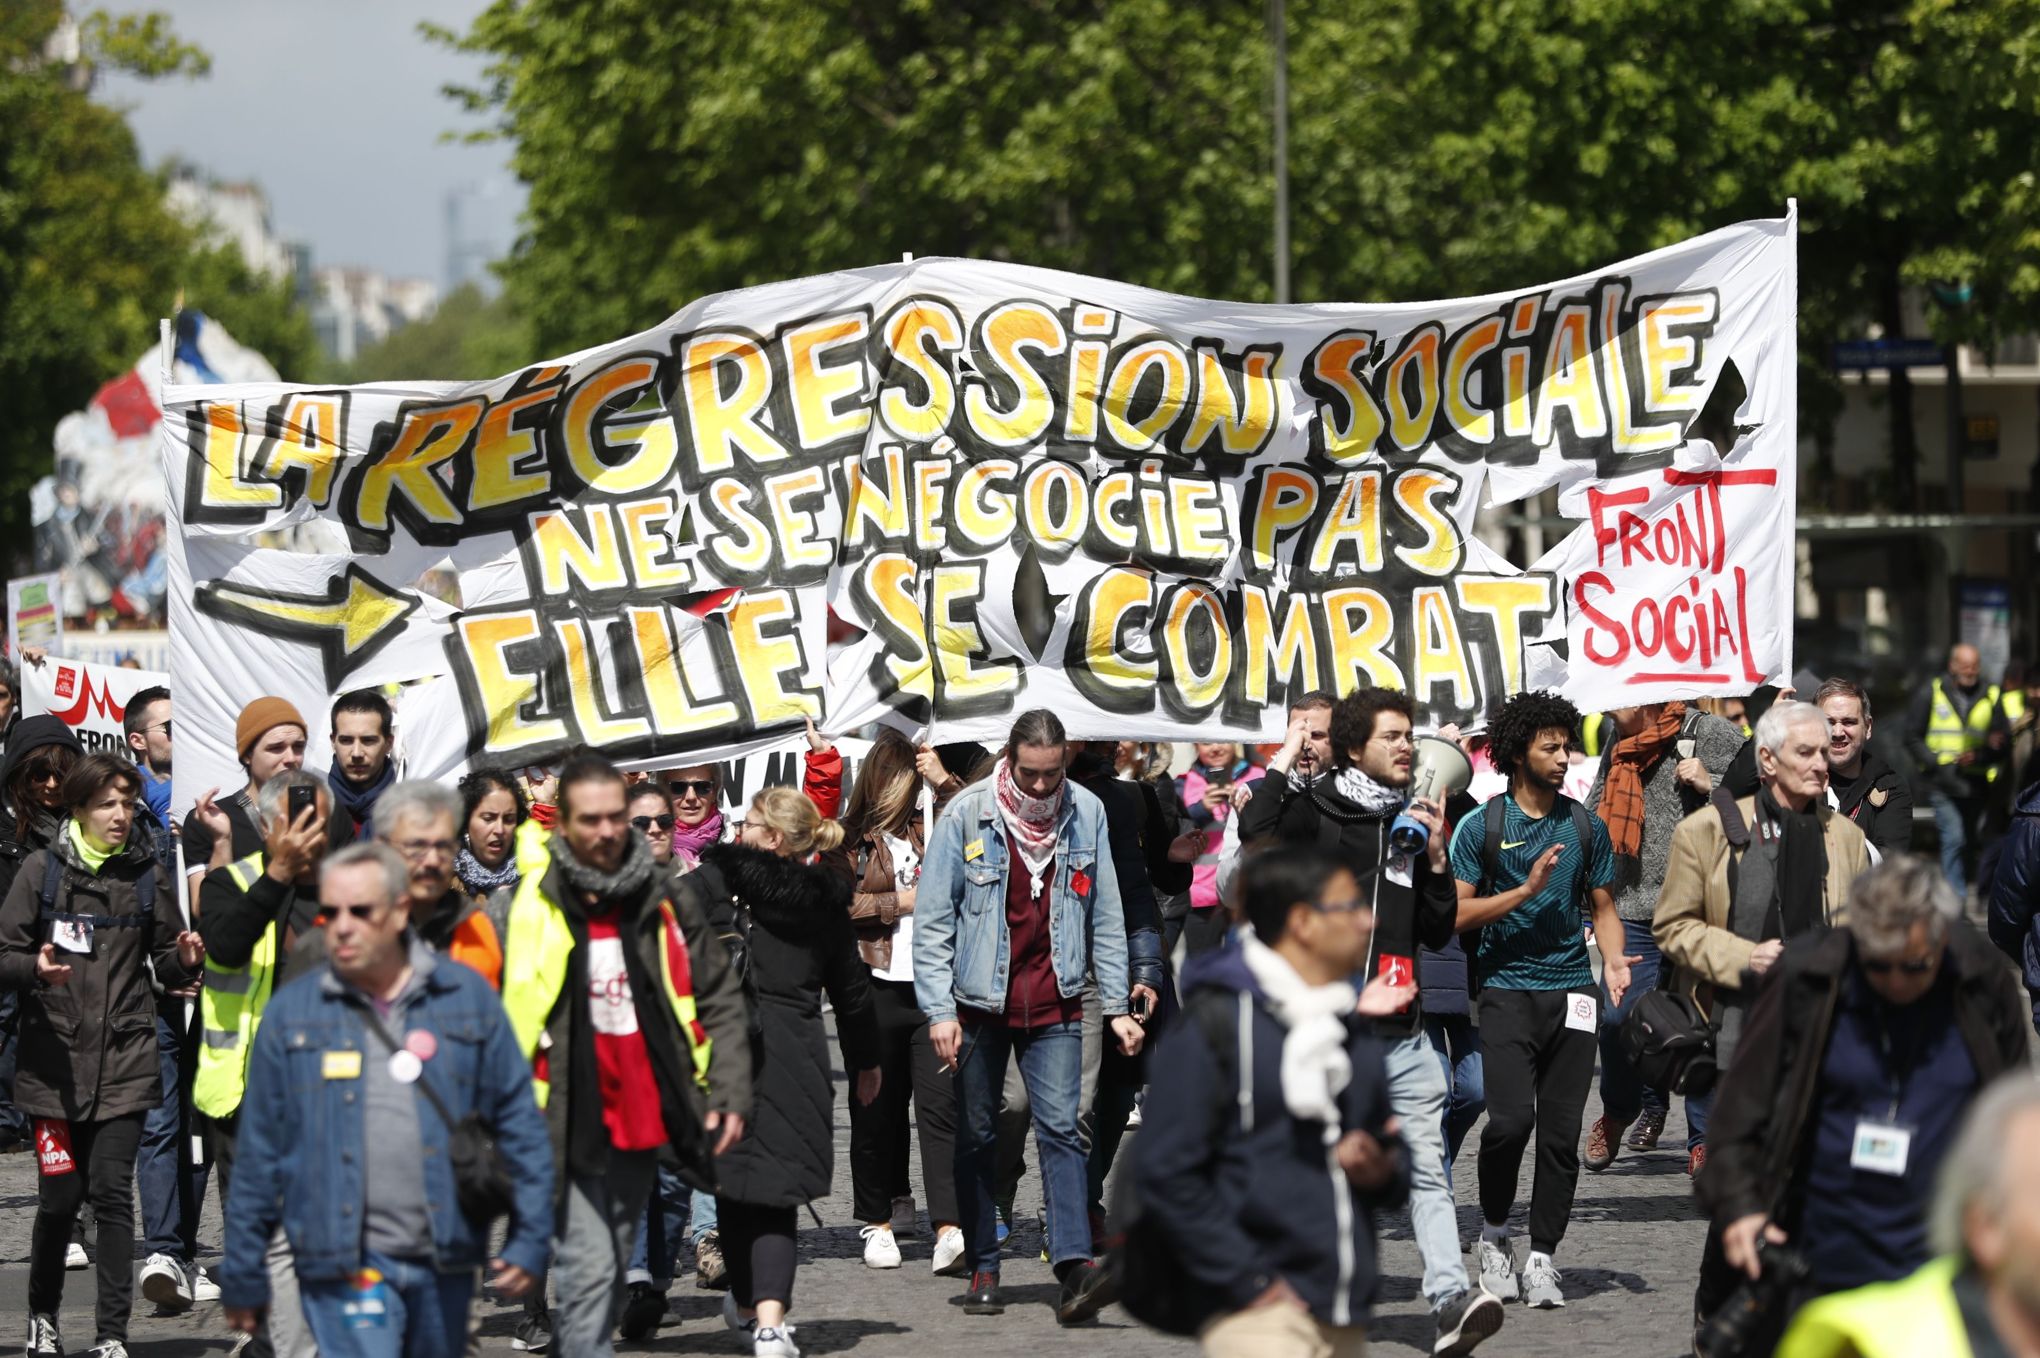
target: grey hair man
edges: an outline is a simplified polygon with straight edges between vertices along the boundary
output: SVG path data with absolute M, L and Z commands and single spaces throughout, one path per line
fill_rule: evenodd
M 377 839 L 400 856 L 409 875 L 402 895 L 407 902 L 411 926 L 429 947 L 477 970 L 494 985 L 500 984 L 502 950 L 497 926 L 481 905 L 462 890 L 454 875 L 463 803 L 455 791 L 431 780 L 413 779 L 397 783 L 379 796 L 374 817 Z
M 1699 1175 L 1697 1194 L 1712 1218 L 1719 1253 L 1703 1264 L 1699 1312 L 1718 1306 L 1739 1274 L 1755 1277 L 1763 1268 L 1759 1241 L 1793 1245 L 1809 1265 L 1800 1300 L 1905 1277 L 1929 1258 L 1928 1206 L 1935 1175 L 1954 1147 L 1964 1113 L 1993 1079 L 2028 1066 L 2026 1014 L 2017 982 L 1987 941 L 1961 918 L 1957 899 L 1937 867 L 1908 854 L 1878 865 L 1853 884 L 1845 927 L 1790 942 L 1749 1012 L 1742 1044 L 1717 1093 L 1706 1168 Z
M 1866 839 L 1858 827 L 1832 810 L 1825 797 L 1829 735 L 1826 715 L 1809 703 L 1780 702 L 1762 714 L 1755 737 L 1760 787 L 1756 796 L 1732 801 L 1722 794 L 1682 821 L 1674 832 L 1652 926 L 1660 951 L 1676 971 L 1667 988 L 1686 992 L 1720 1021 L 1719 1060 L 1724 1066 L 1732 1058 L 1745 1009 L 1760 977 L 1774 966 L 1789 941 L 1843 922 L 1850 884 L 1870 865 Z M 1704 1149 L 1688 1163 L 1695 1174 L 1705 1162 Z

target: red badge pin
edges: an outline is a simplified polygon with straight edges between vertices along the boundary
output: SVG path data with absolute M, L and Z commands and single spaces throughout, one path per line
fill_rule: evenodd
M 404 1045 L 405 1049 L 421 1061 L 428 1061 L 436 1054 L 437 1042 L 435 1035 L 428 1030 L 410 1030 L 405 1036 Z
M 1091 888 L 1091 880 L 1087 874 L 1080 870 L 1073 873 L 1071 879 L 1071 885 L 1074 892 L 1081 896 L 1089 896 Z

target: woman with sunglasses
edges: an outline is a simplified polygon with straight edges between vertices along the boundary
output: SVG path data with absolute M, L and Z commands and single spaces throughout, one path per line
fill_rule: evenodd
M 680 873 L 690 872 L 697 865 L 705 848 L 737 837 L 721 809 L 721 785 L 718 767 L 710 763 L 662 770 L 653 777 L 671 795 L 675 819 L 671 848 Z M 836 815 L 841 805 L 843 760 L 831 741 L 819 733 L 811 718 L 805 726 L 809 750 L 805 752 L 802 791 L 825 819 Z
M 466 894 L 485 904 L 497 891 L 516 885 L 519 875 L 514 859 L 514 834 L 530 813 L 522 790 L 513 775 L 496 768 L 482 767 L 473 770 L 458 783 L 463 800 L 462 843 L 454 863 L 457 878 Z
M 184 928 L 171 883 L 156 863 L 151 838 L 135 814 L 141 783 L 131 763 L 100 753 L 77 761 L 60 784 L 58 822 L 46 845 L 27 856 L 0 906 L 0 985 L 23 992 L 16 1098 L 35 1122 L 41 1175 L 31 1246 L 26 1354 L 63 1353 L 57 1328 L 68 1249 L 80 1207 L 89 1198 L 97 1224 L 98 1263 L 95 1355 L 124 1358 L 134 1279 L 134 1171 L 144 1119 L 163 1101 L 152 980 L 172 989 L 193 981 L 204 958 L 199 935 Z
M 710 846 L 693 878 L 731 915 L 727 930 L 737 938 L 738 967 L 752 1011 L 755 1113 L 746 1138 L 717 1161 L 719 1230 L 731 1288 L 724 1310 L 725 1322 L 750 1336 L 756 1358 L 799 1358 L 785 1320 L 794 1284 L 797 1209 L 830 1193 L 833 1165 L 831 1064 L 820 1007 L 825 990 L 833 1006 L 845 1070 L 855 1073 L 855 1101 L 868 1106 L 881 1089 L 878 1031 L 868 973 L 859 956 L 849 916 L 850 885 L 841 874 L 813 861 L 843 843 L 842 825 L 822 817 L 805 794 L 778 786 L 758 793 L 744 819 L 737 844 Z
M 881 1095 L 868 1106 L 852 1105 L 850 1155 L 856 1214 L 864 1222 L 865 1264 L 876 1269 L 899 1268 L 902 1262 L 895 1232 L 914 1228 L 914 1201 L 909 1188 L 909 1101 L 919 1133 L 925 1202 L 935 1236 L 933 1271 L 949 1277 L 966 1268 L 953 1165 L 957 1109 L 953 1076 L 935 1055 L 914 991 L 912 945 L 916 882 L 925 845 L 923 817 L 919 803 L 925 777 L 917 766 L 918 750 L 896 731 L 884 728 L 861 765 L 844 818 L 846 843 L 824 860 L 852 882 L 850 916 L 863 962 L 869 968 L 880 1041 Z
M 5 758 L 0 764 L 0 845 L 12 846 L 0 852 L 0 899 L 4 897 L 27 854 L 50 846 L 63 819 L 62 782 L 84 753 L 76 736 L 58 717 L 45 715 L 20 720 L 9 737 Z

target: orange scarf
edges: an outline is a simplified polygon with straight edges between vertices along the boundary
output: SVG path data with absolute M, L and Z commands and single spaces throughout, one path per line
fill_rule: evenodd
M 1673 744 L 1683 724 L 1686 709 L 1681 701 L 1665 703 L 1655 723 L 1632 735 L 1619 739 L 1613 747 L 1597 810 L 1608 827 L 1613 852 L 1619 857 L 1639 858 L 1644 824 L 1644 779 Z

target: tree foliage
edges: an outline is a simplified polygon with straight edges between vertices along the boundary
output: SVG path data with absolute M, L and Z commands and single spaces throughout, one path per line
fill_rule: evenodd
M 445 296 L 432 316 L 397 329 L 385 339 L 361 351 L 350 364 L 336 366 L 319 380 L 349 383 L 388 380 L 468 380 L 494 378 L 531 360 L 537 351 L 533 339 L 503 296 L 487 297 L 479 287 L 468 283 Z
M 164 206 L 165 183 L 145 170 L 123 114 L 92 102 L 73 68 L 45 60 L 45 44 L 63 16 L 56 0 L 23 0 L 5 7 L 0 23 L 0 388 L 9 394 L 8 418 L 0 424 L 0 541 L 27 544 L 28 487 L 51 468 L 51 434 L 59 418 L 84 406 L 99 386 L 135 364 L 181 295 L 288 371 L 301 370 L 313 351 L 309 322 L 292 301 L 289 284 L 253 275 L 236 251 L 212 247 Z M 205 70 L 204 55 L 176 41 L 159 15 L 122 18 L 93 14 L 81 25 L 85 58 L 146 75 L 188 74 Z

